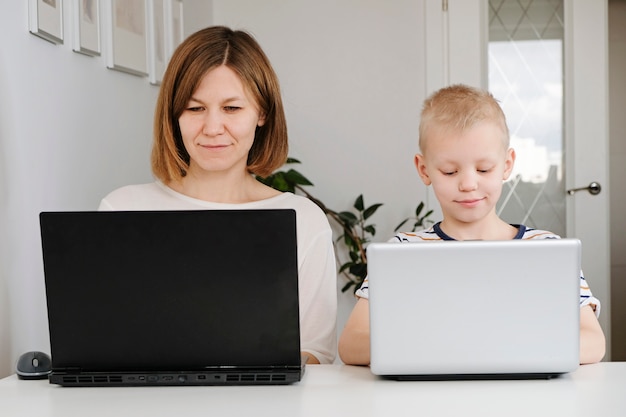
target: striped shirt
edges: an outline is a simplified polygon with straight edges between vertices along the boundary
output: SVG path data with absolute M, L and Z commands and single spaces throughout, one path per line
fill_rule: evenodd
M 450 240 L 456 240 L 443 232 L 439 222 L 427 229 L 415 232 L 401 232 L 395 235 L 389 242 L 413 243 L 420 242 Z M 523 240 L 536 239 L 560 239 L 560 236 L 548 231 L 530 228 L 523 225 L 511 225 L 518 229 L 518 232 L 514 238 Z M 600 301 L 594 297 L 581 270 L 580 277 L 580 306 L 592 305 L 596 315 L 599 316 L 600 310 Z M 367 278 L 366 277 L 360 288 L 356 291 L 355 295 L 361 298 L 369 299 L 369 287 Z

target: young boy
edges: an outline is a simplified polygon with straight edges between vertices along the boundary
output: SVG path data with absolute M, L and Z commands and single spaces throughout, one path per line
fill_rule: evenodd
M 502 190 L 502 183 L 510 176 L 515 160 L 515 152 L 509 145 L 509 134 L 504 114 L 496 100 L 487 92 L 461 85 L 454 85 L 437 91 L 424 102 L 419 131 L 419 146 L 422 153 L 415 156 L 415 163 L 419 176 L 427 187 L 431 185 L 442 208 L 443 220 L 428 229 L 413 233 L 399 233 L 391 241 L 412 242 L 436 240 L 487 240 L 560 238 L 550 232 L 528 228 L 522 225 L 511 225 L 499 218 L 495 208 Z M 346 324 L 339 341 L 339 355 L 344 363 L 356 365 L 370 365 L 368 283 L 366 279 L 356 294 L 359 298 Z M 580 364 L 599 362 L 603 358 L 605 351 L 605 338 L 597 318 L 600 311 L 600 303 L 591 293 L 581 273 L 580 308 Z

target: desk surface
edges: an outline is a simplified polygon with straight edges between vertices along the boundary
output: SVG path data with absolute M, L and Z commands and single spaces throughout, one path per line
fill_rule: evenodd
M 477 381 L 394 381 L 377 378 L 370 373 L 369 368 L 338 365 L 309 365 L 302 381 L 290 386 L 138 387 L 110 388 L 66 388 L 48 384 L 48 380 L 28 381 L 20 380 L 14 375 L 0 380 L 0 416 L 22 417 L 75 416 L 150 416 L 213 415 L 290 417 L 305 416 L 459 416 L 473 415 L 506 417 L 523 416 L 626 416 L 626 361 L 582 366 L 573 373 L 549 380 Z

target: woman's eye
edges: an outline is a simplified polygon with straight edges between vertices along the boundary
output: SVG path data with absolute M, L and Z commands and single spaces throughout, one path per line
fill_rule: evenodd
M 198 112 L 203 110 L 203 107 L 197 106 L 187 107 L 187 111 L 194 112 Z
M 234 112 L 240 109 L 240 107 L 234 106 L 225 106 L 224 109 L 227 112 Z

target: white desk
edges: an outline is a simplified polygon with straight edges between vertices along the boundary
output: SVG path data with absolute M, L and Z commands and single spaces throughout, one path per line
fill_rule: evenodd
M 0 380 L 0 417 L 144 416 L 249 416 L 253 417 L 308 416 L 322 417 L 333 416 L 461 416 L 536 417 L 551 416 L 626 417 L 626 361 L 583 366 L 575 372 L 552 380 L 485 381 L 422 381 L 402 382 L 380 379 L 370 373 L 369 368 L 334 365 L 309 365 L 302 381 L 291 386 L 151 387 L 100 388 L 66 388 L 48 384 L 48 380 L 22 381 L 14 375 Z

